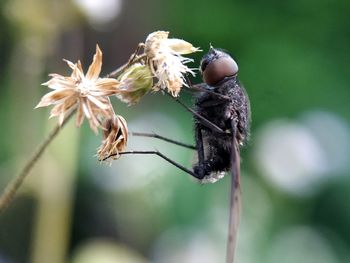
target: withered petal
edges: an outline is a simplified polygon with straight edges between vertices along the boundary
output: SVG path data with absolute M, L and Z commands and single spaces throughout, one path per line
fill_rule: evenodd
M 80 60 L 78 60 L 78 61 L 74 66 L 71 76 L 72 79 L 76 82 L 81 82 L 83 80 L 84 76 L 84 74 Z
M 84 113 L 82 104 L 80 103 L 79 107 L 78 107 L 77 111 L 76 126 L 79 127 L 81 126 L 84 120 Z
M 76 84 L 75 80 L 70 77 L 64 77 L 60 76 L 62 77 L 53 77 L 48 81 L 44 83 L 40 84 L 43 85 L 47 86 L 51 89 L 57 90 L 62 89 L 75 89 Z
M 65 112 L 64 111 L 60 113 L 59 118 L 59 125 L 61 126 L 63 124 L 65 117 Z
M 113 107 L 109 104 L 108 104 L 105 102 L 100 101 L 97 97 L 89 95 L 87 95 L 87 98 L 98 107 L 101 109 L 105 109 L 104 110 L 111 108 L 109 107 Z
M 64 63 L 65 61 L 69 67 L 73 70 L 75 69 L 76 65 L 76 64 L 66 59 L 63 59 Z
M 120 115 L 117 115 L 118 120 L 120 124 L 123 136 L 126 141 L 127 141 L 128 137 L 128 132 L 127 123 L 125 119 Z
M 127 125 L 125 119 L 119 115 L 115 115 L 115 116 L 106 120 L 103 125 L 105 129 L 104 138 L 101 145 L 98 149 L 97 153 L 99 157 L 99 160 L 104 160 L 105 158 L 112 159 L 116 159 L 120 157 L 119 153 L 125 150 L 127 143 Z
M 70 109 L 75 105 L 78 104 L 79 101 L 77 96 L 73 96 L 66 98 L 64 102 L 63 101 L 64 109 L 63 107 L 64 111 L 66 111 Z
M 110 78 L 101 78 L 97 80 L 96 79 L 95 85 L 94 85 L 96 89 L 93 89 L 92 92 L 101 93 L 99 94 L 104 94 L 104 96 L 109 96 L 114 95 L 117 91 L 117 89 L 120 84 L 120 83 L 118 80 Z
M 100 125 L 100 123 L 97 118 L 97 117 L 94 113 L 93 107 L 91 105 L 89 100 L 86 100 L 86 104 L 88 112 L 89 112 L 90 118 L 88 118 L 91 129 L 95 132 L 96 135 L 98 132 L 97 126 L 98 128 Z
M 93 58 L 93 61 L 91 65 L 90 65 L 86 75 L 86 78 L 94 81 L 97 80 L 101 71 L 102 63 L 102 52 L 99 47 L 100 46 L 96 45 L 96 52 Z
M 83 111 L 86 117 L 89 119 L 91 118 L 91 115 L 87 105 L 88 101 L 84 98 L 81 98 L 80 101 Z
M 62 104 L 58 104 L 56 105 L 52 108 L 50 112 L 50 116 L 49 118 L 55 117 L 60 115 L 61 114 L 63 105 Z
M 53 91 L 48 93 L 42 97 L 40 102 L 39 103 L 35 108 L 37 108 L 47 106 L 54 104 L 57 104 L 59 101 L 64 99 L 69 96 L 71 96 L 75 93 L 71 91 L 73 90 L 55 90 Z
M 192 44 L 186 41 L 181 39 L 171 38 L 172 39 L 168 39 L 164 40 L 167 46 L 168 46 L 174 51 L 179 54 L 188 54 L 199 51 L 201 50 L 199 48 L 195 48 Z

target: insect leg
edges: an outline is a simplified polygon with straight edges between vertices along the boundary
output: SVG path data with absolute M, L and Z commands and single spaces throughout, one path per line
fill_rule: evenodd
M 158 151 L 124 151 L 126 152 L 121 152 L 117 154 L 114 154 L 110 155 L 104 159 L 102 160 L 104 161 L 111 157 L 118 155 L 135 154 L 154 155 L 156 155 L 160 157 L 173 165 L 186 173 L 198 179 L 201 179 L 197 174 L 178 163 L 174 161 L 165 155 Z
M 187 75 L 185 77 L 188 84 L 188 88 L 184 90 L 187 91 L 204 92 L 212 95 L 218 98 L 219 98 L 224 101 L 230 101 L 230 99 L 229 97 L 208 89 L 208 85 L 204 83 L 196 84 L 192 84 L 190 80 Z
M 190 149 L 195 150 L 197 149 L 196 146 L 195 146 L 188 144 L 177 141 L 160 135 L 155 133 L 151 133 L 137 132 L 129 132 L 129 134 L 133 136 L 148 137 L 159 139 L 170 143 L 184 147 Z
M 177 102 L 183 107 L 194 115 L 196 116 L 203 126 L 205 126 L 211 130 L 215 133 L 220 134 L 228 134 L 230 133 L 226 132 L 219 127 L 215 124 L 198 113 L 194 110 L 190 108 L 183 103 L 178 99 L 173 97 L 170 94 L 166 93 L 167 94 L 173 99 Z

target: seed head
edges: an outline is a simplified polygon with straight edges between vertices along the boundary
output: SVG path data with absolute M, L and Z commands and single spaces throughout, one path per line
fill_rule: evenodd
M 148 58 L 149 65 L 153 74 L 159 80 L 154 87 L 154 90 L 163 90 L 167 89 L 174 97 L 178 96 L 182 86 L 186 86 L 184 74 L 189 73 L 194 76 L 196 74 L 189 68 L 185 64 L 194 60 L 180 56 L 183 54 L 188 54 L 199 51 L 199 49 L 195 47 L 190 43 L 180 39 L 168 39 L 169 32 L 163 31 L 156 31 L 148 36 L 145 43 L 145 52 Z

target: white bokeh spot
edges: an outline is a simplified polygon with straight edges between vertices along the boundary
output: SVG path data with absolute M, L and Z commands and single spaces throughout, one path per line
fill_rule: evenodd
M 340 175 L 349 169 L 350 157 L 350 130 L 347 124 L 337 116 L 327 112 L 321 111 L 311 111 L 303 114 L 301 121 L 275 120 L 265 125 L 261 130 L 256 133 L 255 150 L 255 159 L 259 170 L 266 179 L 273 185 L 278 188 L 291 194 L 300 195 L 309 195 L 315 193 L 321 184 L 337 175 Z
M 101 25 L 106 24 L 110 22 L 118 16 L 121 11 L 122 5 L 122 0 L 98 0 L 100 1 L 92 0 L 74 0 L 74 1 L 81 10 L 85 13 L 91 24 L 96 25 Z
M 303 194 L 310 191 L 313 184 L 317 179 L 326 169 L 326 161 L 324 153 L 318 142 L 308 129 L 299 124 L 287 121 L 280 120 L 272 122 L 265 126 L 258 136 L 256 144 L 256 157 L 259 167 L 262 171 L 263 175 L 272 183 L 279 188 L 288 192 L 298 194 Z

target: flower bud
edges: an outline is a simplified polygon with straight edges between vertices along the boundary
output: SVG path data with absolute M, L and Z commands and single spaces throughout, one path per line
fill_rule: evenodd
M 150 69 L 147 65 L 143 65 L 138 62 L 130 67 L 119 77 L 120 85 L 117 92 L 116 96 L 121 100 L 131 105 L 136 103 L 147 93 L 152 89 L 153 83 L 153 77 Z

